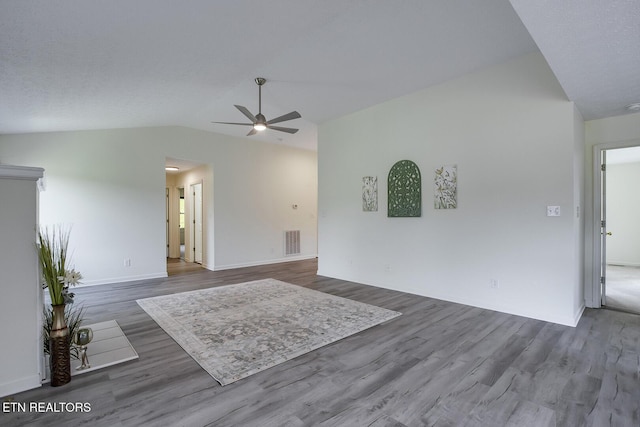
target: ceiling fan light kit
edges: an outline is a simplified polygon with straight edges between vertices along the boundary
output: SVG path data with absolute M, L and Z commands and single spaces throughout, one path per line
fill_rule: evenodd
M 248 137 L 266 129 L 270 129 L 288 133 L 295 134 L 299 129 L 276 126 L 273 126 L 273 124 L 295 119 L 302 117 L 296 110 L 268 121 L 267 121 L 265 116 L 261 113 L 261 88 L 266 83 L 266 79 L 258 76 L 255 81 L 259 88 L 259 110 L 258 114 L 254 116 L 246 107 L 238 105 L 234 106 L 249 119 L 251 123 L 219 122 L 212 122 L 212 123 L 248 126 L 252 126 L 251 130 L 247 135 Z

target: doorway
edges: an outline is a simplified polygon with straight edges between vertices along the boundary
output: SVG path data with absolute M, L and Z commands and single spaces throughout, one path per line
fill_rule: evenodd
M 212 207 L 212 191 L 213 173 L 212 166 L 191 161 L 166 157 L 166 188 L 168 188 L 168 238 L 169 246 L 167 264 L 167 271 L 168 275 L 201 270 L 207 268 L 207 264 L 212 258 L 212 252 L 207 243 L 211 238 L 212 229 L 211 224 Z
M 180 259 L 184 261 L 185 259 L 185 199 L 185 195 L 184 188 L 180 187 L 178 190 L 178 195 L 179 217 L 179 237 L 180 255 Z
M 599 178 L 594 181 L 599 184 L 599 225 L 599 262 L 601 306 L 608 308 L 640 314 L 640 220 L 640 197 L 637 188 L 640 183 L 640 146 L 635 146 L 601 148 L 598 153 L 599 166 Z

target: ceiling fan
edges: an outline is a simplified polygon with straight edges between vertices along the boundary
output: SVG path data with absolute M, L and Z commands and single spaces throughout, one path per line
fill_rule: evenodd
M 211 123 L 252 126 L 251 130 L 247 135 L 248 137 L 266 129 L 271 129 L 292 134 L 296 133 L 299 129 L 277 126 L 273 126 L 273 124 L 295 119 L 302 117 L 296 110 L 289 113 L 267 121 L 265 117 L 261 112 L 261 88 L 266 83 L 266 79 L 258 76 L 255 81 L 259 88 L 259 110 L 258 114 L 254 116 L 245 106 L 235 105 L 237 109 L 250 119 L 252 123 L 217 122 Z

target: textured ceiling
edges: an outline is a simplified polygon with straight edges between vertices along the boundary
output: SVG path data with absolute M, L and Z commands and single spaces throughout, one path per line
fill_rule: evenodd
M 214 121 L 245 122 L 245 117 L 232 106 L 237 103 L 257 112 L 257 87 L 252 80 L 259 75 L 269 79 L 263 90 L 263 112 L 269 119 L 298 109 L 303 118 L 285 124 L 302 129 L 296 136 L 270 131 L 251 137 L 313 149 L 316 145 L 316 124 L 538 49 L 506 0 L 475 2 L 464 0 L 423 1 L 303 0 L 272 0 L 260 3 L 254 0 L 215 1 L 127 0 L 94 1 L 86 0 L 23 0 L 3 2 L 0 22 L 0 133 L 7 133 L 167 125 L 181 125 L 243 137 L 250 128 L 210 124 Z
M 574 101 L 586 121 L 627 113 L 625 106 L 640 101 L 640 0 L 510 0 L 514 8 L 536 42 L 570 100 Z
M 245 122 L 245 117 L 232 106 L 238 103 L 257 113 L 257 87 L 252 79 L 261 75 L 269 80 L 263 89 L 262 113 L 269 119 L 297 109 L 303 118 L 281 124 L 302 129 L 295 136 L 270 130 L 250 138 L 312 149 L 316 148 L 317 124 L 539 49 L 508 0 L 402 0 L 271 0 L 265 3 L 254 0 L 215 1 L 131 0 L 16 0 L 3 2 L 0 17 L 0 133 L 13 133 L 171 125 L 185 126 L 236 136 L 244 136 L 250 127 L 214 124 L 210 121 Z M 593 73 L 554 64 L 554 56 L 546 53 L 546 43 L 537 42 L 566 91 L 585 111 L 598 108 L 598 99 L 585 98 L 587 83 L 572 87 L 571 72 L 588 82 Z M 538 38 L 536 28 L 548 28 L 548 13 L 514 0 L 531 33 Z M 569 45 L 572 51 L 588 49 L 577 41 Z M 567 7 L 558 6 L 557 19 Z M 593 114 L 610 115 L 610 109 Z M 563 30 L 571 34 L 572 26 Z

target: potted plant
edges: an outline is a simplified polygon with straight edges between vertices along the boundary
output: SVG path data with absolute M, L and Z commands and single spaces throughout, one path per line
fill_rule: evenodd
M 67 268 L 69 232 L 60 227 L 55 227 L 51 229 L 45 228 L 39 229 L 37 245 L 39 261 L 43 278 L 43 287 L 48 289 L 51 302 L 51 324 L 49 334 L 49 346 L 51 377 L 51 386 L 60 386 L 68 383 L 71 379 L 70 363 L 71 351 L 71 335 L 65 319 L 65 305 L 73 303 L 74 294 L 69 291 L 69 286 L 78 284 L 82 277 L 76 270 Z

